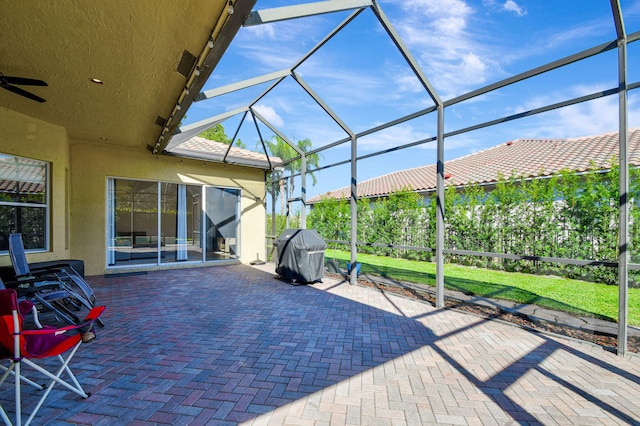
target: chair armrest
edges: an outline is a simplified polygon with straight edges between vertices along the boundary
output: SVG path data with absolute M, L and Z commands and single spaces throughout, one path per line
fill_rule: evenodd
M 52 265 L 45 267 L 31 267 L 30 270 L 31 275 L 36 276 L 51 274 L 55 274 L 57 272 L 66 272 L 65 268 L 69 266 L 65 264 L 55 264 L 57 265 Z
M 62 334 L 68 331 L 79 329 L 91 325 L 99 317 L 106 308 L 106 306 L 99 306 L 91 309 L 91 310 L 87 316 L 82 322 L 78 324 L 61 327 L 47 327 L 39 329 L 23 330 L 17 334 L 24 335 L 31 335 L 54 334 Z
M 64 273 L 68 275 L 68 272 L 63 269 L 46 269 L 48 270 L 35 271 L 31 271 L 29 276 L 16 277 L 18 281 L 33 281 L 54 280 L 59 280 L 58 274 Z
M 60 284 L 58 280 L 52 280 L 44 281 L 36 279 L 25 279 L 16 281 L 4 282 L 6 288 L 14 289 L 18 293 L 21 295 L 35 293 L 44 290 L 60 289 Z
M 92 308 L 83 321 L 84 322 L 91 322 L 96 321 L 106 308 L 106 306 L 102 305 L 101 306 L 97 306 Z

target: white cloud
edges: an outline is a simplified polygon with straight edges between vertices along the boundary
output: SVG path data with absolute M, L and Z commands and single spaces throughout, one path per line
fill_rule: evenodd
M 311 17 L 311 18 L 277 22 L 243 28 L 234 39 L 233 53 L 241 56 L 251 65 L 253 69 L 260 70 L 257 75 L 267 71 L 272 71 L 290 67 L 303 57 L 319 39 L 325 35 L 325 25 L 322 17 Z
M 367 150 L 380 150 L 402 145 L 413 142 L 425 139 L 431 136 L 429 133 L 418 130 L 411 124 L 405 123 L 375 133 L 358 139 L 358 147 Z
M 540 128 L 540 132 L 544 132 L 549 137 L 574 137 L 594 135 L 600 134 L 617 130 L 619 125 L 618 100 L 616 96 L 610 96 L 592 101 L 579 104 L 564 108 L 542 120 Z M 640 115 L 634 101 L 629 103 L 629 128 L 637 126 L 640 121 Z
M 385 99 L 389 86 L 389 80 L 386 76 L 373 74 L 347 68 L 341 68 L 340 64 L 336 64 L 311 57 L 298 71 L 302 73 L 304 80 L 312 85 L 315 92 L 324 100 L 329 102 L 332 107 L 343 105 L 357 106 L 362 104 L 363 100 L 370 103 Z
M 277 127 L 281 127 L 284 126 L 284 121 L 277 113 L 273 107 L 262 104 L 257 104 L 254 108 L 259 114 L 265 118 L 268 122 Z
M 411 0 L 395 3 L 405 12 L 395 25 L 409 48 L 414 54 L 424 70 L 428 70 L 428 78 L 444 100 L 457 95 L 486 82 L 489 75 L 500 69 L 495 60 L 491 58 L 490 49 L 478 42 L 479 37 L 470 30 L 470 22 L 476 13 L 467 3 L 461 0 L 432 1 L 426 0 Z
M 267 40 L 272 40 L 276 39 L 276 35 L 277 33 L 275 24 L 262 24 L 264 25 L 251 26 L 244 30 L 252 36 L 250 37 L 260 40 L 269 39 Z
M 315 18 L 297 19 L 246 27 L 243 28 L 239 34 L 242 38 L 244 46 L 245 42 L 252 43 L 259 41 L 281 42 L 294 41 L 298 44 L 303 40 L 316 38 L 315 33 L 321 31 L 318 27 L 322 26 L 321 18 Z
M 462 16 L 471 13 L 471 8 L 462 0 L 441 0 L 437 1 L 427 0 L 404 0 L 402 2 L 408 10 L 415 12 L 422 12 L 428 15 L 436 16 L 449 14 Z
M 552 51 L 565 47 L 579 45 L 590 39 L 598 40 L 602 41 L 611 36 L 613 30 L 611 21 L 604 19 L 585 21 L 577 23 L 570 23 L 563 27 L 545 30 L 541 27 L 538 33 L 533 36 L 528 42 L 526 46 L 518 49 L 510 49 L 501 51 L 501 63 L 508 64 L 519 62 L 533 57 L 546 56 Z
M 251 68 L 255 70 L 253 74 L 257 75 L 291 67 L 300 57 L 301 53 L 294 50 L 284 48 L 280 50 L 267 48 L 261 45 L 246 46 L 240 51 Z
M 541 114 L 531 123 L 528 119 L 524 124 L 527 133 L 521 137 L 550 137 L 557 138 L 586 136 L 615 131 L 619 125 L 619 108 L 617 96 L 609 96 L 577 104 Z M 517 112 L 522 112 L 563 100 L 567 99 L 567 92 L 569 97 L 583 95 L 587 93 L 595 93 L 602 90 L 602 87 L 578 85 L 571 87 L 565 94 L 555 93 L 538 97 L 517 108 Z M 638 99 L 630 96 L 628 101 L 629 121 L 629 128 L 640 125 L 640 112 L 636 106 Z
M 389 76 L 389 80 L 394 83 L 397 91 L 401 93 L 405 92 L 410 93 L 418 93 L 423 91 L 422 85 L 421 85 L 419 80 L 411 70 L 405 68 L 389 66 L 387 71 Z
M 505 11 L 513 13 L 519 16 L 523 16 L 527 14 L 526 9 L 518 4 L 515 0 L 506 0 L 503 2 L 495 0 L 483 0 L 483 5 L 489 8 L 501 11 Z
M 480 57 L 476 54 L 472 52 L 468 52 L 462 56 L 461 61 L 461 68 L 465 75 L 476 75 L 478 74 L 482 75 L 486 74 L 487 62 Z
M 527 14 L 527 11 L 513 0 L 508 0 L 502 5 L 503 9 L 507 11 L 512 12 L 519 16 L 523 16 Z
M 618 118 L 617 97 L 608 97 L 563 108 L 554 113 L 549 114 L 549 118 L 543 118 L 540 131 L 547 133 L 547 137 L 573 137 L 593 135 L 609 132 L 616 129 L 618 125 Z

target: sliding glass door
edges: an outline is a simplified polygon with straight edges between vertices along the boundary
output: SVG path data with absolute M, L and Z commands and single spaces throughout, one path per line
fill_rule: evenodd
M 156 263 L 158 258 L 158 184 L 154 182 L 116 179 L 109 185 L 110 199 L 108 217 L 108 237 L 109 246 L 108 255 L 109 265 L 117 265 L 123 263 Z
M 206 261 L 213 260 L 237 257 L 237 244 L 239 220 L 239 204 L 240 194 L 239 190 L 224 188 L 208 187 L 205 189 L 206 201 L 205 216 L 206 242 Z
M 121 266 L 167 264 L 179 262 L 198 262 L 237 258 L 239 254 L 237 241 L 239 225 L 239 212 L 240 190 L 226 188 L 121 179 L 108 179 L 107 245 L 107 260 L 109 266 Z
M 161 213 L 160 217 L 161 235 L 161 263 L 167 263 L 187 261 L 202 261 L 202 252 L 199 242 L 199 228 L 200 220 L 194 220 L 194 216 L 199 219 L 201 213 L 192 209 L 193 203 L 198 203 L 202 190 L 200 186 L 166 183 L 161 183 Z

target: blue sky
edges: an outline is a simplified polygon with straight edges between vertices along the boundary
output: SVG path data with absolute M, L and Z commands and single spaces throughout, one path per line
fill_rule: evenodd
M 378 5 L 389 19 L 440 98 L 446 100 L 530 69 L 615 39 L 615 32 L 609 0 L 378 0 Z M 352 130 L 360 132 L 431 106 L 433 102 L 371 11 L 366 10 L 295 71 Z M 604 54 L 464 102 L 445 109 L 445 133 L 549 104 L 617 86 L 617 50 Z M 291 67 L 352 12 L 339 12 L 241 29 L 205 86 L 206 90 Z M 577 137 L 616 130 L 618 123 L 617 95 L 600 99 L 445 139 L 445 158 L 452 159 L 518 138 Z M 315 147 L 321 147 L 347 136 L 292 79 L 288 79 L 256 105 L 256 109 L 291 140 L 310 139 Z M 436 132 L 436 115 L 430 114 L 358 140 L 358 155 L 364 155 L 434 136 Z M 395 171 L 435 163 L 435 143 L 431 143 L 358 161 L 358 181 L 364 180 Z M 196 122 L 245 105 L 266 89 L 266 84 L 193 104 L 184 124 Z M 317 184 L 306 189 L 308 198 L 350 184 L 350 165 L 344 165 L 316 172 Z M 640 0 L 621 0 L 628 35 L 640 30 Z M 640 42 L 628 45 L 629 82 L 640 82 Z M 261 150 L 258 134 L 252 121 L 246 121 L 237 135 L 249 149 Z M 320 164 L 325 165 L 348 159 L 350 155 L 349 143 L 321 152 Z M 629 127 L 640 126 L 639 97 L 633 90 L 629 95 Z M 311 2 L 301 1 L 258 0 L 254 10 Z M 242 116 L 237 116 L 222 123 L 228 135 L 234 134 Z M 266 126 L 259 126 L 263 138 L 268 139 L 274 135 Z

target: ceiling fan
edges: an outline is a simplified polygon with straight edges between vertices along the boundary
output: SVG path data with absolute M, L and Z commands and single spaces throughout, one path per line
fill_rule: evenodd
M 49 86 L 45 81 L 28 78 L 6 76 L 0 72 L 0 88 L 2 88 L 17 94 L 36 101 L 39 102 L 45 102 L 45 99 L 18 87 L 13 85 L 41 86 Z

